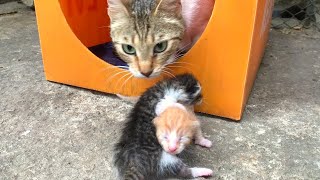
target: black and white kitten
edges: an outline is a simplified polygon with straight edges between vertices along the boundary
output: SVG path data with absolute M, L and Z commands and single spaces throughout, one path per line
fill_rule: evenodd
M 114 162 L 118 172 L 119 179 L 124 180 L 152 180 L 168 178 L 192 178 L 204 176 L 208 176 L 212 174 L 212 170 L 204 168 L 190 168 L 177 157 L 164 151 L 157 139 L 155 126 L 152 121 L 156 116 L 156 108 L 159 108 L 159 102 L 177 102 L 183 104 L 192 106 L 201 101 L 202 97 L 200 83 L 190 74 L 184 74 L 171 79 L 165 80 L 158 83 L 154 86 L 148 89 L 140 98 L 132 110 L 122 131 L 121 137 L 115 148 Z

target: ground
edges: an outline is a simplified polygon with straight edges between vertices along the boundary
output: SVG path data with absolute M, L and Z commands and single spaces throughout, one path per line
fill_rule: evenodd
M 112 154 L 112 146 L 118 137 L 121 124 L 133 106 L 110 95 L 49 82 L 45 80 L 34 12 L 20 4 L 14 2 L 0 5 L 0 54 L 0 180 L 23 179 L 114 179 L 111 160 Z M 256 81 L 241 122 L 234 122 L 216 117 L 199 115 L 205 135 L 214 142 L 214 146 L 209 150 L 193 146 L 186 152 L 185 161 L 192 166 L 202 166 L 214 169 L 213 179 L 320 179 L 320 32 L 306 31 L 282 32 L 271 30 L 269 42 Z M 13 11 L 17 13 L 7 13 Z

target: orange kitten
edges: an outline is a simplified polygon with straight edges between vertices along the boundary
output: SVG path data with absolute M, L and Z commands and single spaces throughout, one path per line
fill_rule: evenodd
M 210 140 L 204 138 L 202 134 L 199 121 L 196 117 L 192 110 L 194 108 L 187 108 L 181 104 L 177 103 L 172 104 L 174 105 L 168 107 L 161 113 L 153 121 L 156 128 L 156 134 L 159 142 L 165 151 L 171 154 L 178 154 L 184 150 L 186 146 L 190 144 L 193 139 L 195 139 L 195 144 L 205 147 L 211 147 L 212 143 Z

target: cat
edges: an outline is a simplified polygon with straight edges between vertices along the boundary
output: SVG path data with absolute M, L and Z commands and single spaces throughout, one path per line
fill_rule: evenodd
M 155 77 L 161 74 L 165 69 L 167 65 L 172 63 L 180 57 L 182 51 L 187 51 L 198 39 L 204 30 L 211 16 L 214 0 L 108 0 L 108 14 L 110 18 L 110 33 L 117 55 L 129 65 L 128 69 L 134 77 L 144 78 Z
M 185 147 L 191 143 L 192 139 L 195 139 L 195 144 L 205 147 L 211 147 L 212 143 L 210 140 L 204 138 L 201 131 L 200 125 L 200 121 L 198 120 L 193 112 L 193 108 L 186 107 L 179 103 L 173 103 L 173 104 L 165 108 L 164 111 L 159 114 L 153 121 L 155 125 L 156 129 L 156 134 L 159 142 L 165 151 L 173 155 L 181 153 L 185 148 Z
M 190 168 L 174 155 L 167 153 L 160 144 L 156 135 L 156 130 L 153 121 L 157 115 L 155 110 L 160 102 L 170 101 L 186 105 L 187 106 L 192 106 L 200 102 L 202 97 L 200 84 L 198 82 L 191 74 L 183 74 L 173 78 L 158 82 L 156 85 L 150 88 L 145 92 L 141 96 L 130 113 L 124 126 L 119 142 L 115 145 L 114 164 L 117 169 L 119 179 L 124 180 L 151 180 L 162 179 L 171 177 L 182 178 L 193 178 L 203 176 L 208 176 L 212 174 L 212 170 L 204 168 Z

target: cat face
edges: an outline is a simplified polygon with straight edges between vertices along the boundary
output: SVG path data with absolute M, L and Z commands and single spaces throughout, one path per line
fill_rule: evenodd
M 151 77 L 158 76 L 166 65 L 174 61 L 176 53 L 179 47 L 184 34 L 185 28 L 181 13 L 181 7 L 180 0 L 151 0 L 147 1 L 137 0 L 108 0 L 108 12 L 111 22 L 111 36 L 116 52 L 120 58 L 128 64 L 130 72 L 136 77 Z
M 184 150 L 186 146 L 190 144 L 195 134 L 196 130 L 199 126 L 199 122 L 196 120 L 192 114 L 178 107 L 169 107 L 159 116 L 153 120 L 156 130 L 156 134 L 159 142 L 165 151 L 171 154 L 179 154 Z

